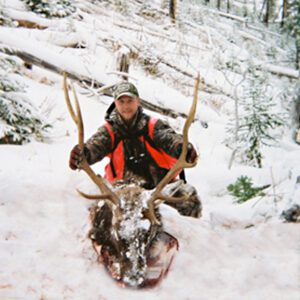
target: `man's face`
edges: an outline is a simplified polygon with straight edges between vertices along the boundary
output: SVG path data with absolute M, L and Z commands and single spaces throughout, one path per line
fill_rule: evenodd
M 132 120 L 136 113 L 140 104 L 140 99 L 137 97 L 133 97 L 135 98 L 125 95 L 123 97 L 122 95 L 119 99 L 115 100 L 116 109 L 124 120 L 127 121 L 127 122 Z

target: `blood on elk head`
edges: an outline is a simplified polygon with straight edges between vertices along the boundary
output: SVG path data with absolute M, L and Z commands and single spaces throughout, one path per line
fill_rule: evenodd
M 130 286 L 142 286 L 144 281 L 147 267 L 147 255 L 152 244 L 162 230 L 161 217 L 158 210 L 158 206 L 165 201 L 185 201 L 186 197 L 174 197 L 167 195 L 164 191 L 165 186 L 172 181 L 173 177 L 180 169 L 194 167 L 198 161 L 189 164 L 186 160 L 188 141 L 188 131 L 195 115 L 199 83 L 199 75 L 198 75 L 195 86 L 193 103 L 183 129 L 183 145 L 181 154 L 176 164 L 170 169 L 166 175 L 153 190 L 146 190 L 137 183 L 121 183 L 111 184 L 107 183 L 105 179 L 95 173 L 88 163 L 84 155 L 80 164 L 80 169 L 84 170 L 101 191 L 101 195 L 88 195 L 80 191 L 78 191 L 82 196 L 88 199 L 99 200 L 104 200 L 105 206 L 100 220 L 105 226 L 104 230 L 100 232 L 102 241 L 101 244 L 108 253 L 108 257 L 112 258 L 115 265 L 116 278 Z M 78 144 L 80 149 L 84 150 L 84 130 L 81 112 L 77 96 L 72 83 L 71 88 L 74 96 L 76 113 L 71 104 L 67 86 L 67 77 L 64 73 L 64 92 L 65 98 L 69 112 L 78 129 Z

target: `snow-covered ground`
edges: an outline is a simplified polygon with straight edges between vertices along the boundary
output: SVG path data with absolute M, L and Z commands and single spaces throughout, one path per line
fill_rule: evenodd
M 189 138 L 199 151 L 200 157 L 197 167 L 186 171 L 187 178 L 197 189 L 202 200 L 203 214 L 202 219 L 193 219 L 181 216 L 168 206 L 161 205 L 165 230 L 179 239 L 180 247 L 167 277 L 157 287 L 147 290 L 135 290 L 120 288 L 107 274 L 103 267 L 96 262 L 96 255 L 86 235 L 89 229 L 89 208 L 91 203 L 78 195 L 76 188 L 91 193 L 97 191 L 90 179 L 82 172 L 73 172 L 68 167 L 69 151 L 77 141 L 77 132 L 66 109 L 62 87 L 62 76 L 33 65 L 32 70 L 20 69 L 17 79 L 26 85 L 26 96 L 38 107 L 53 127 L 44 143 L 35 141 L 22 146 L 0 145 L 0 299 L 110 299 L 157 299 L 164 300 L 249 299 L 300 300 L 300 236 L 299 223 L 286 223 L 280 218 L 281 212 L 295 203 L 300 204 L 299 164 L 300 148 L 292 139 L 291 130 L 287 128 L 278 146 L 264 149 L 264 167 L 260 169 L 234 163 L 232 168 L 228 170 L 231 153 L 224 145 L 228 116 L 232 110 L 232 103 L 213 105 L 219 96 L 201 92 L 197 113 L 198 120 L 191 127 Z M 169 25 L 168 21 L 157 25 L 145 20 L 139 32 L 127 30 L 117 25 L 121 23 L 125 26 L 141 26 L 141 15 L 127 23 L 124 16 L 115 11 L 94 6 L 82 0 L 82 11 L 73 17 L 50 22 L 25 11 L 20 1 L 0 1 L 7 14 L 16 19 L 27 19 L 49 27 L 43 30 L 33 29 L 0 27 L 0 41 L 2 45 L 25 51 L 69 71 L 92 77 L 105 84 L 111 84 L 118 80 L 117 76 L 108 74 L 114 67 L 115 55 L 111 47 L 117 48 L 124 43 L 138 49 L 153 48 L 153 53 L 174 62 L 185 46 L 163 39 L 160 46 L 165 48 L 160 52 L 155 40 L 146 35 L 147 30 L 162 34 L 159 28 Z M 141 97 L 179 112 L 187 112 L 191 101 L 193 79 L 183 79 L 165 66 L 165 74 L 158 78 L 146 74 L 138 64 L 134 64 L 130 70 L 134 83 L 138 86 Z M 186 63 L 179 61 L 181 68 L 193 74 L 199 70 L 206 83 L 214 83 L 228 96 L 232 91 L 218 70 L 209 67 L 216 54 L 206 48 L 218 43 L 214 29 L 208 25 L 204 31 L 210 38 L 205 47 L 200 34 L 193 39 L 193 32 L 184 35 L 178 28 L 169 27 L 163 34 L 198 46 Z M 83 88 L 76 86 L 78 92 L 84 120 L 86 137 L 90 136 L 103 122 L 104 114 L 112 98 L 104 96 L 88 96 Z M 272 184 L 267 196 L 254 198 L 243 204 L 237 204 L 225 189 L 240 175 L 249 175 L 257 186 Z M 169 119 L 170 124 L 180 131 L 184 122 L 182 118 Z M 73 41 L 84 43 L 86 48 L 63 48 Z M 101 173 L 106 162 L 102 162 L 94 167 L 96 171 Z M 199 120 L 208 122 L 208 129 L 202 126 Z M 113 46 L 105 44 L 104 38 L 112 41 Z M 181 78 L 177 88 L 175 82 Z M 231 26 L 228 22 L 224 28 Z

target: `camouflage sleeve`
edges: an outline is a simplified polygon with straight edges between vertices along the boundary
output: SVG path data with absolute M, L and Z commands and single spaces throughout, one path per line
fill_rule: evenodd
M 173 157 L 177 158 L 180 156 L 182 147 L 183 140 L 183 136 L 181 134 L 177 134 L 170 126 L 170 125 L 165 122 L 161 121 L 163 120 L 158 120 L 155 125 L 154 127 L 153 134 L 153 140 L 157 147 L 162 149 L 163 150 L 168 154 Z
M 112 147 L 113 147 L 111 138 L 109 133 L 105 126 L 101 126 L 94 135 L 93 135 L 89 138 L 85 144 L 85 154 L 87 158 L 87 160 L 89 164 L 93 164 L 103 159 L 108 153 L 112 152 Z

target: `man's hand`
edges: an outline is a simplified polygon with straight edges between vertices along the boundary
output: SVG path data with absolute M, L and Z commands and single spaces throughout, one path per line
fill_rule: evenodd
M 194 163 L 197 157 L 198 156 L 196 151 L 192 145 L 193 144 L 188 144 L 187 150 L 186 161 L 189 163 Z
M 72 170 L 80 169 L 79 168 L 83 158 L 83 152 L 79 147 L 79 145 L 75 145 L 77 146 L 74 146 L 70 153 L 69 166 Z

